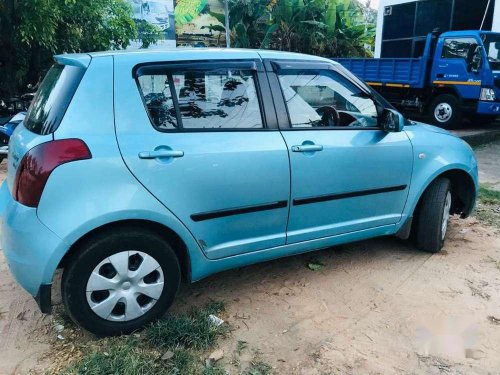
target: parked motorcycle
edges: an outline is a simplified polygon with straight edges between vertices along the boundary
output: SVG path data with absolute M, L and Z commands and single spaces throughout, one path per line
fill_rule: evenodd
M 10 118 L 7 122 L 0 126 L 0 163 L 7 157 L 8 153 L 8 144 L 11 136 L 17 126 L 24 120 L 27 112 L 23 111 L 16 114 Z
M 11 116 L 22 111 L 27 111 L 34 97 L 35 93 L 27 93 L 20 96 L 13 97 L 6 99 L 0 99 L 0 116 Z

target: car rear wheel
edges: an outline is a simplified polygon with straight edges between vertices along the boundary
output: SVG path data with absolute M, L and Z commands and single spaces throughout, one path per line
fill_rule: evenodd
M 77 253 L 63 273 L 62 288 L 63 301 L 70 316 L 75 322 L 87 330 L 101 336 L 115 335 L 134 331 L 164 314 L 173 301 L 180 282 L 180 269 L 177 257 L 168 243 L 154 232 L 129 228 L 125 229 L 115 229 L 101 234 L 80 246 Z
M 439 252 L 443 246 L 447 230 L 452 205 L 451 184 L 447 178 L 438 178 L 429 186 L 422 197 L 416 219 L 415 238 L 417 246 L 420 250 L 435 253 Z
M 431 104 L 429 110 L 429 115 L 433 124 L 439 127 L 446 129 L 453 129 L 459 126 L 462 118 L 462 113 L 459 100 L 455 96 L 448 94 L 443 94 L 435 98 Z

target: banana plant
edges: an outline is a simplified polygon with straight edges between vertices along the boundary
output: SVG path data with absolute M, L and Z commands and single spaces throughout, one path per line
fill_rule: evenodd
M 271 48 L 281 50 L 294 51 L 327 56 L 352 55 L 368 55 L 364 45 L 374 44 L 374 25 L 366 23 L 362 5 L 356 0 L 230 0 L 230 8 L 231 38 L 233 47 Z

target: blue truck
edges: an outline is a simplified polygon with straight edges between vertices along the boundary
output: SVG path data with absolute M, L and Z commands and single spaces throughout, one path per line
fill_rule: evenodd
M 435 32 L 427 35 L 423 55 L 417 58 L 338 58 L 334 59 L 366 82 L 403 112 L 424 115 L 433 123 L 443 128 L 452 129 L 462 122 L 463 117 L 468 117 L 474 124 L 490 122 L 500 115 L 500 33 L 474 30 L 470 31 L 449 31 L 439 35 Z

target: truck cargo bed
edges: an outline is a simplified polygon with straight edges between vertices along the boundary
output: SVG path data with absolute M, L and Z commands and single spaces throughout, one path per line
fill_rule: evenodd
M 382 86 L 423 88 L 425 84 L 427 59 L 423 57 L 419 58 L 334 58 L 333 60 L 338 62 L 361 79 L 373 86 Z

